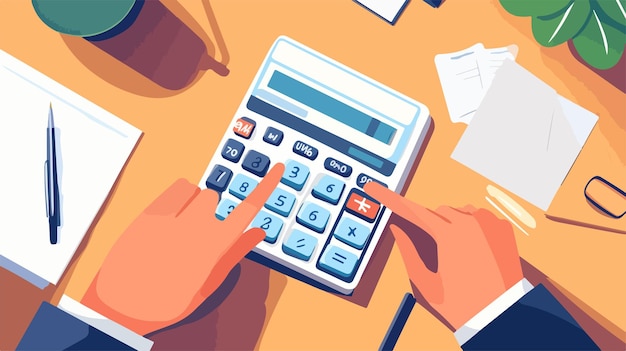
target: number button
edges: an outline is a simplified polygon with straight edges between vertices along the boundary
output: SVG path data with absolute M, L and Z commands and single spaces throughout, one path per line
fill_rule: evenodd
M 244 169 L 260 177 L 265 176 L 269 167 L 270 159 L 266 156 L 254 150 L 250 150 L 247 154 L 243 161 L 242 166 Z
M 216 212 L 215 214 L 218 219 L 223 220 L 232 212 L 237 205 L 238 203 L 230 199 L 226 198 L 223 198 L 219 203 L 217 207 Z
M 356 270 L 358 260 L 357 256 L 339 247 L 330 244 L 322 255 L 318 265 L 320 269 L 347 281 L 351 278 Z
M 313 189 L 312 193 L 314 197 L 318 198 L 322 200 L 330 203 L 334 205 L 338 203 L 343 191 L 345 187 L 345 183 L 333 177 L 328 175 L 324 175 Z
M 370 229 L 354 220 L 347 217 L 343 216 L 339 224 L 335 229 L 333 233 L 336 238 L 353 247 L 359 250 L 363 248 L 370 234 Z
M 285 217 L 289 215 L 294 205 L 295 201 L 295 196 L 292 194 L 280 188 L 276 188 L 270 196 L 265 204 L 265 207 Z
M 285 171 L 281 179 L 282 183 L 287 185 L 298 191 L 302 189 L 307 180 L 309 176 L 310 172 L 308 167 L 296 161 L 292 160 L 288 160 L 285 164 Z
M 275 243 L 283 227 L 283 221 L 277 217 L 268 213 L 268 212 L 262 210 L 255 218 L 251 224 L 251 227 L 256 227 L 260 228 L 264 230 L 266 234 L 265 241 L 269 243 Z
M 282 249 L 285 253 L 289 255 L 305 261 L 309 260 L 314 250 L 317 245 L 317 239 L 310 235 L 298 230 L 293 230 L 287 241 L 283 243 Z
M 210 174 L 206 181 L 207 188 L 215 190 L 219 192 L 223 192 L 226 188 L 232 176 L 232 171 L 225 167 L 220 165 L 216 165 Z
M 329 211 L 313 203 L 309 202 L 305 202 L 298 213 L 296 217 L 296 221 L 300 224 L 306 227 L 319 233 L 323 232 L 328 222 L 330 215 Z
M 243 152 L 245 148 L 242 143 L 233 139 L 228 139 L 221 152 L 222 157 L 229 161 L 237 163 L 240 159 Z
M 246 198 L 259 183 L 255 180 L 242 174 L 237 174 L 233 180 L 229 188 L 229 193 L 242 200 Z

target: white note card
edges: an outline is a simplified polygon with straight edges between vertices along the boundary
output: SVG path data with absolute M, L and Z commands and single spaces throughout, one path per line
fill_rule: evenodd
M 60 278 L 99 211 L 141 135 L 141 131 L 110 113 L 92 103 L 8 54 L 0 50 L 0 117 L 2 125 L 0 141 L 0 163 L 2 167 L 0 174 L 0 265 L 40 286 L 42 281 L 57 284 Z M 50 103 L 53 107 L 56 131 L 59 184 L 61 199 L 61 223 L 58 234 L 58 244 L 50 245 L 45 192 L 46 130 Z
M 506 189 L 545 211 L 549 206 L 581 150 L 598 119 L 595 114 L 558 95 L 556 91 L 514 61 L 505 60 L 494 79 L 474 117 L 458 143 L 451 157 Z

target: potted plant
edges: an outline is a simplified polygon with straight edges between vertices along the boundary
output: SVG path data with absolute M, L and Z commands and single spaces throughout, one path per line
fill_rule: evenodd
M 626 0 L 499 0 L 506 11 L 516 16 L 530 16 L 532 20 L 532 32 L 537 42 L 546 47 L 551 47 L 570 41 L 576 52 L 587 64 L 596 69 L 607 70 L 617 65 L 624 52 L 626 41 Z

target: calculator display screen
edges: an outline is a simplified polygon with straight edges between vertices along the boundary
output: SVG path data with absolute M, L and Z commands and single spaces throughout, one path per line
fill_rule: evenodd
M 273 73 L 268 83 L 268 87 L 312 108 L 364 134 L 388 145 L 391 143 L 397 131 L 397 129 L 388 124 L 370 116 L 348 105 L 341 102 L 336 99 L 277 70 Z
M 414 101 L 350 69 L 306 48 L 296 46 L 286 41 L 279 40 L 270 53 L 259 73 L 251 90 L 247 108 L 300 132 L 358 161 L 387 176 L 391 175 L 396 165 L 407 150 L 413 148 L 409 144 L 421 113 L 421 107 Z

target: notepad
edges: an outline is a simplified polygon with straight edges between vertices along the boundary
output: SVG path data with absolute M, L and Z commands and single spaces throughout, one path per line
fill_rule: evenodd
M 0 143 L 0 266 L 12 271 L 40 287 L 58 282 L 107 197 L 136 144 L 142 132 L 133 126 L 94 104 L 8 54 L 0 50 L 0 117 L 2 125 Z M 61 196 L 61 224 L 58 244 L 50 245 L 45 195 L 44 174 L 45 170 L 47 113 L 50 102 L 54 107 L 57 141 L 59 185 Z

